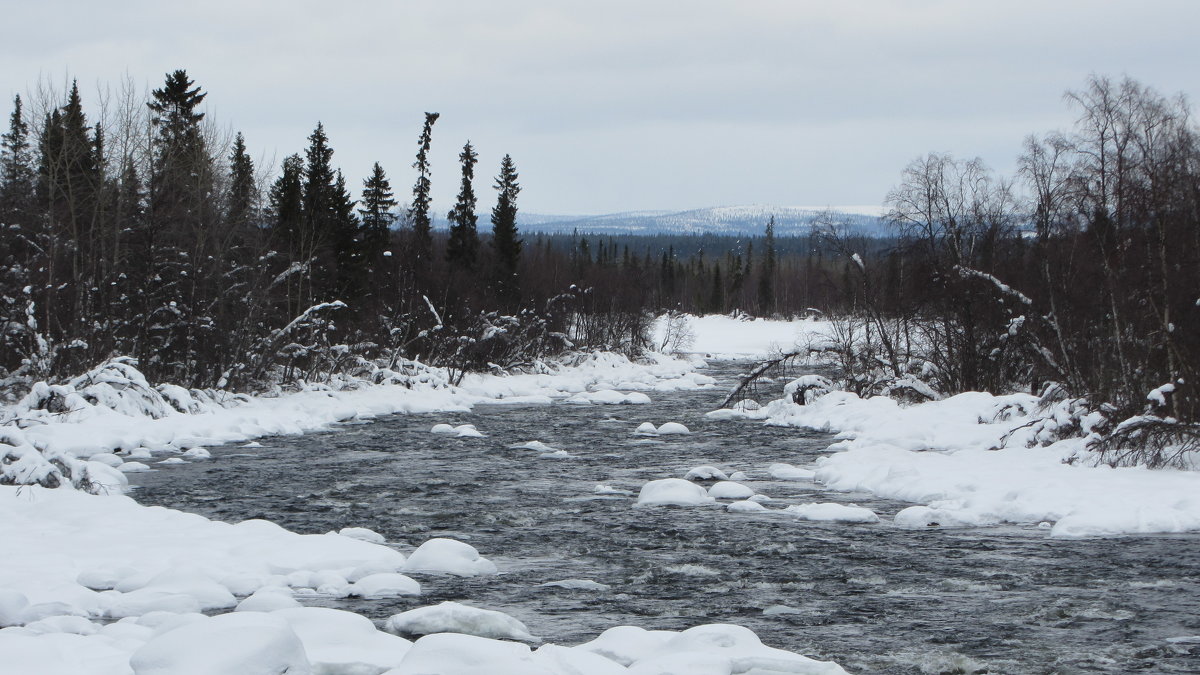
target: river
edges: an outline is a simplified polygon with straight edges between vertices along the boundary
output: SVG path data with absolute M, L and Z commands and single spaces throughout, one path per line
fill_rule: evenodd
M 262 517 L 298 532 L 317 533 L 352 526 L 371 527 L 406 552 L 430 537 L 450 537 L 470 543 L 500 567 L 500 575 L 467 579 L 420 576 L 425 595 L 381 600 L 319 600 L 320 604 L 358 611 L 378 621 L 412 608 L 451 599 L 512 614 L 547 642 L 578 644 L 617 624 L 676 630 L 704 623 L 736 623 L 756 631 L 766 644 L 837 662 L 852 673 L 1200 673 L 1200 535 L 1144 536 L 1058 541 L 1036 527 L 906 530 L 891 526 L 891 516 L 909 504 L 826 490 L 816 483 L 772 481 L 765 468 L 774 462 L 810 465 L 832 441 L 828 434 L 765 426 L 761 422 L 707 420 L 702 413 L 717 406 L 743 364 L 726 362 L 704 371 L 718 379 L 718 388 L 690 392 L 650 393 L 651 405 L 484 405 L 468 413 L 396 415 L 304 436 L 261 439 L 262 448 L 213 447 L 212 459 L 132 476 L 137 500 L 231 521 Z M 729 513 L 719 506 L 632 508 L 637 491 L 647 480 L 681 476 L 688 468 L 705 464 L 747 472 L 752 488 L 771 497 L 767 513 Z M 811 501 L 859 504 L 879 513 L 879 525 L 800 522 L 777 509 Z M 693 434 L 649 439 L 630 433 L 641 422 L 683 422 Z M 429 433 L 431 425 L 474 423 L 486 438 L 455 438 Z M 566 451 L 569 458 L 544 458 L 536 451 L 509 447 L 535 440 Z M 566 579 L 590 579 L 610 587 L 606 591 L 541 586 Z M 629 491 L 632 495 L 595 495 L 598 483 Z

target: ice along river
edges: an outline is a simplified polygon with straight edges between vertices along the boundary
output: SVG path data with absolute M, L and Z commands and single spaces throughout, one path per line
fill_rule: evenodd
M 319 434 L 262 439 L 263 448 L 217 447 L 211 460 L 132 475 L 140 503 L 168 506 L 227 521 L 264 518 L 298 532 L 317 533 L 352 526 L 370 527 L 406 552 L 430 537 L 445 536 L 469 542 L 501 568 L 498 576 L 474 578 L 421 577 L 424 596 L 364 601 L 324 600 L 379 620 L 414 607 L 452 599 L 513 614 L 547 641 L 576 645 L 617 624 L 676 630 L 704 623 L 736 623 L 756 631 L 766 644 L 831 661 L 854 673 L 1200 673 L 1200 552 L 1199 536 L 1147 536 L 1053 541 L 1035 527 L 907 531 L 891 526 L 891 516 L 908 504 L 825 490 L 812 482 L 774 482 L 765 470 L 774 461 L 806 466 L 826 451 L 829 435 L 770 427 L 757 422 L 705 420 L 703 413 L 717 406 L 743 364 L 725 363 L 705 371 L 721 382 L 717 389 L 656 395 L 650 405 L 481 406 L 469 413 L 396 415 Z M 634 493 L 648 480 L 680 476 L 702 463 L 746 472 L 754 489 L 773 498 L 766 513 L 728 513 L 722 506 L 633 508 L 634 496 L 594 494 L 598 483 Z M 800 522 L 776 509 L 812 501 L 854 503 L 874 509 L 882 519 L 875 526 Z M 694 434 L 648 439 L 630 433 L 642 422 L 684 422 Z M 462 439 L 428 433 L 434 423 L 473 424 L 487 437 Z M 544 458 L 536 451 L 509 447 L 534 440 L 565 450 L 569 458 Z M 541 584 L 566 579 L 589 579 L 608 586 L 608 590 L 575 590 Z

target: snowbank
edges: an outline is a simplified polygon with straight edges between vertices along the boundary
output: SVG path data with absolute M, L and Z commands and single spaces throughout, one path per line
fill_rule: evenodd
M 723 315 L 713 315 L 700 317 L 688 315 L 685 319 L 692 338 L 689 345 L 686 341 L 677 348 L 682 353 L 703 355 L 707 358 L 760 358 L 767 354 L 781 350 L 786 352 L 798 344 L 805 344 L 810 338 L 830 335 L 829 322 L 822 320 L 803 320 L 793 321 L 758 319 L 744 320 Z M 665 318 L 661 316 L 654 324 L 654 345 L 662 345 L 666 328 Z
M 801 407 L 784 398 L 768 404 L 764 412 L 767 423 L 836 431 L 842 440 L 829 448 L 840 451 L 818 461 L 815 479 L 836 490 L 870 492 L 883 497 L 912 502 L 929 508 L 906 511 L 896 517 L 896 524 L 904 527 L 945 526 L 984 526 L 1002 523 L 1029 524 L 1054 523 L 1050 536 L 1067 537 L 1200 531 L 1200 472 L 1099 467 L 1064 463 L 1080 451 L 1084 440 L 1075 437 L 1042 447 L 1031 423 L 1038 418 L 1036 397 L 1020 394 L 1002 396 L 973 392 L 907 407 L 883 396 L 864 400 L 848 392 L 833 392 Z M 773 466 L 777 478 L 791 473 Z

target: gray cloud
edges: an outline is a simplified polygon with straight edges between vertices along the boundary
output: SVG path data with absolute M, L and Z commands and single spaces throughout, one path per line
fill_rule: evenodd
M 1024 135 L 1067 126 L 1073 117 L 1060 95 L 1093 72 L 1133 76 L 1166 92 L 1199 90 L 1200 70 L 1191 32 L 1200 17 L 1200 3 L 1184 0 L 1141 2 L 923 1 L 561 2 L 350 2 L 337 8 L 318 2 L 222 0 L 190 5 L 156 2 L 22 3 L 6 11 L 14 30 L 0 46 L 3 69 L 0 92 L 23 92 L 42 76 L 59 83 L 67 73 L 78 77 L 86 94 L 126 73 L 146 87 L 158 86 L 164 72 L 183 66 L 209 93 L 210 110 L 220 123 L 244 132 L 251 146 L 282 156 L 300 151 L 317 120 L 325 122 L 339 163 L 355 185 L 376 159 L 385 165 L 399 194 L 412 185 L 411 160 L 424 110 L 443 113 L 435 132 L 435 208 L 447 210 L 455 188 L 455 153 L 469 137 L 481 150 L 481 175 L 491 176 L 505 151 L 514 155 L 525 185 L 522 208 L 545 212 L 579 213 L 743 203 L 810 204 L 878 204 L 910 158 L 931 150 L 983 157 L 997 169 L 1009 170 Z

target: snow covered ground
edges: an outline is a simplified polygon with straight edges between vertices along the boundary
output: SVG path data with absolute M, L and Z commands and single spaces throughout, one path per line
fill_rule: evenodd
M 614 354 L 597 354 L 537 375 L 471 376 L 454 388 L 430 369 L 400 385 L 367 385 L 345 391 L 315 390 L 269 397 L 236 397 L 148 385 L 133 368 L 117 363 L 60 386 L 39 386 L 22 403 L 0 410 L 0 465 L 6 478 L 59 478 L 64 487 L 0 485 L 0 655 L 0 673 L 148 675 L 307 673 L 337 674 L 604 675 L 629 672 L 676 673 L 739 673 L 754 671 L 825 674 L 845 673 L 840 667 L 765 646 L 745 627 L 712 624 L 677 633 L 619 626 L 576 648 L 542 644 L 517 620 L 499 612 L 449 602 L 395 616 L 386 626 L 415 640 L 380 630 L 366 617 L 334 609 L 302 606 L 306 598 L 420 595 L 422 580 L 446 574 L 468 576 L 496 574 L 496 567 L 468 543 L 433 538 L 406 555 L 355 522 L 335 534 L 299 535 L 260 519 L 231 524 L 160 507 L 145 507 L 123 494 L 125 472 L 146 470 L 158 462 L 206 461 L 205 445 L 242 442 L 273 434 L 300 434 L 342 422 L 398 412 L 464 410 L 481 403 L 548 403 L 556 399 L 587 404 L 639 404 L 662 392 L 711 386 L 713 381 L 687 361 L 660 356 L 636 364 Z M 100 486 L 100 495 L 69 488 L 71 474 Z
M 542 644 L 515 618 L 471 605 L 434 605 L 387 623 L 416 641 L 380 630 L 363 616 L 304 605 L 305 598 L 419 595 L 432 574 L 485 575 L 496 573 L 485 552 L 455 540 L 435 539 L 406 555 L 354 522 L 338 533 L 301 536 L 262 520 L 231 524 L 138 503 L 121 494 L 124 472 L 149 469 L 157 462 L 206 461 L 204 445 L 251 442 L 256 436 L 303 433 L 346 421 L 399 412 L 464 410 L 481 403 L 542 404 L 557 400 L 585 405 L 636 404 L 671 391 L 711 386 L 713 380 L 695 371 L 698 363 L 661 356 L 640 364 L 602 353 L 537 375 L 471 376 L 455 388 L 430 370 L 403 385 L 367 385 L 344 391 L 318 390 L 261 398 L 222 396 L 147 385 L 128 369 L 99 370 L 66 386 L 37 388 L 24 402 L 0 410 L 0 469 L 4 476 L 46 476 L 70 465 L 107 489 L 107 496 L 63 488 L 0 486 L 0 673 L 355 673 L 573 674 L 606 673 L 842 673 L 840 667 L 763 646 L 749 630 L 713 624 L 678 633 L 619 626 L 575 648 Z M 801 407 L 784 398 L 752 411 L 720 411 L 723 419 L 752 417 L 773 425 L 820 428 L 840 434 L 829 455 L 810 466 L 792 466 L 784 456 L 769 471 L 780 480 L 816 480 L 835 490 L 864 491 L 915 503 L 883 527 L 984 526 L 1005 523 L 1040 525 L 1059 537 L 1200 531 L 1200 472 L 1106 468 L 1062 461 L 1082 450 L 1079 438 L 1039 446 L 1035 426 L 1024 426 L 1040 414 L 1033 396 L 969 393 L 915 407 L 833 391 Z M 824 322 L 740 321 L 723 316 L 691 319 L 692 354 L 760 356 L 822 332 Z M 671 478 L 646 485 L 638 499 L 643 505 L 737 499 L 728 508 L 746 511 L 762 505 L 735 481 L 708 489 Z M 867 509 L 830 503 L 794 508 L 797 518 L 871 524 L 876 516 Z M 647 435 L 687 431 L 646 423 Z
M 755 359 L 780 350 L 787 351 L 795 345 L 805 343 L 811 338 L 829 335 L 829 322 L 824 320 L 785 321 L 761 319 L 743 320 L 724 315 L 710 315 L 701 317 L 688 316 L 686 320 L 688 328 L 685 332 L 692 338 L 683 340 L 676 350 L 685 354 L 696 354 L 715 359 L 746 358 Z M 655 345 L 663 345 L 668 323 L 660 318 L 655 325 Z

